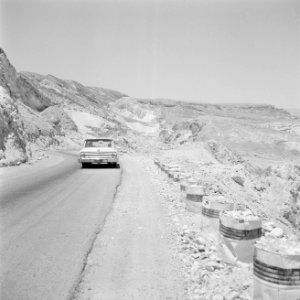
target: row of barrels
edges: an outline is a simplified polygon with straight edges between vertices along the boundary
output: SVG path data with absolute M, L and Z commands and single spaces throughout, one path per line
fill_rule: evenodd
M 274 240 L 271 236 L 264 236 L 262 228 L 262 222 L 260 217 L 252 214 L 251 211 L 239 207 L 233 202 L 222 196 L 213 194 L 208 195 L 204 187 L 203 182 L 199 184 L 199 180 L 195 179 L 192 173 L 182 172 L 179 166 L 169 161 L 162 161 L 156 158 L 155 163 L 170 179 L 179 184 L 181 194 L 181 198 L 185 203 L 185 207 L 189 211 L 200 215 L 201 220 L 201 224 L 205 227 L 206 231 L 210 230 L 218 233 L 219 239 L 219 254 L 222 261 L 229 264 L 233 264 L 244 263 L 253 265 L 253 299 L 258 300 L 300 300 L 300 245 L 299 240 L 289 240 L 289 237 Z

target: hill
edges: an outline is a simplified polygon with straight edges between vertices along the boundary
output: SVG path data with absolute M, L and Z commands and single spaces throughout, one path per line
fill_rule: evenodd
M 71 80 L 63 80 L 51 75 L 41 75 L 29 72 L 17 72 L 8 59 L 5 53 L 1 48 L 0 53 L 0 85 L 1 109 L 0 113 L 1 131 L 1 138 L 0 142 L 1 150 L 0 165 L 16 164 L 26 161 L 36 155 L 40 155 L 40 150 L 52 148 L 78 147 L 85 137 L 113 135 L 121 145 L 135 149 L 149 149 L 148 145 L 156 149 L 167 147 L 173 148 L 188 143 L 195 143 L 212 139 L 216 140 L 247 155 L 254 151 L 260 153 L 269 153 L 269 157 L 274 158 L 285 155 L 296 157 L 300 152 L 299 135 L 300 130 L 299 119 L 288 112 L 270 105 L 239 105 L 233 104 L 223 105 L 199 103 L 191 103 L 162 99 L 135 99 L 120 92 L 98 87 L 88 87 Z

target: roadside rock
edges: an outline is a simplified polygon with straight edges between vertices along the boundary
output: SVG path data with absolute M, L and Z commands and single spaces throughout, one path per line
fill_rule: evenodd
M 222 163 L 226 164 L 230 163 L 231 164 L 239 164 L 244 162 L 244 160 L 239 154 L 234 152 L 224 145 L 214 140 L 209 140 L 207 143 L 209 149 L 215 157 L 216 159 Z
M 18 109 L 13 100 L 9 96 L 5 90 L 0 86 L 0 147 L 1 151 L 0 156 L 0 166 L 4 166 L 12 164 L 16 164 L 27 161 L 28 157 L 26 149 L 26 142 L 24 136 L 25 134 L 24 125 L 20 117 Z
M 270 235 L 275 237 L 278 238 L 284 237 L 283 236 L 283 231 L 282 229 L 277 227 L 278 228 L 273 229 L 270 233 Z
M 232 179 L 237 183 L 242 186 L 244 186 L 244 179 L 239 176 L 232 176 Z

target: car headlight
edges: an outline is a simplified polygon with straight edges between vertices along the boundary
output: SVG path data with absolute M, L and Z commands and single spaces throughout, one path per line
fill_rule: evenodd
M 81 153 L 80 156 L 81 157 L 85 157 L 85 153 Z

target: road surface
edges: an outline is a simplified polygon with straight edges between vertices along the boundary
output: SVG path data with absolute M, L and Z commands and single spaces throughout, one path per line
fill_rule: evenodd
M 44 161 L 40 161 L 32 166 L 25 166 L 5 168 L 0 169 L 1 227 L 1 269 L 0 274 L 1 292 L 0 299 L 5 300 L 42 300 L 53 299 L 57 300 L 70 298 L 80 278 L 81 273 L 96 236 L 103 226 L 105 219 L 111 208 L 116 189 L 120 179 L 120 169 L 101 168 L 81 169 L 74 154 L 58 153 Z

